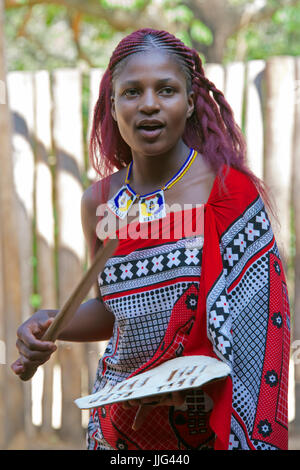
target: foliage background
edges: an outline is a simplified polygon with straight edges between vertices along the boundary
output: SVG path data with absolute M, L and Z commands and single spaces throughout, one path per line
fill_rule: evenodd
M 61 67 L 101 67 L 105 66 L 112 51 L 119 40 L 128 33 L 141 27 L 150 27 L 169 30 L 178 36 L 188 45 L 195 47 L 206 61 L 222 63 L 239 60 L 265 59 L 274 55 L 300 55 L 300 4 L 299 0 L 171 0 L 89 0 L 82 2 L 75 0 L 5 0 L 5 32 L 7 47 L 7 58 L 8 70 L 31 70 L 46 69 L 50 70 Z

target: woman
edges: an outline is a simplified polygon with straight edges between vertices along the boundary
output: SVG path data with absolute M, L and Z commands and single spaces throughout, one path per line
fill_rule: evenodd
M 216 357 L 231 366 L 231 376 L 188 393 L 162 396 L 159 403 L 152 398 L 98 408 L 92 411 L 88 428 L 88 449 L 287 449 L 287 398 L 289 343 L 289 313 L 287 289 L 281 261 L 263 200 L 269 202 L 263 185 L 246 166 L 244 140 L 225 97 L 205 76 L 198 54 L 167 32 L 144 29 L 133 33 L 121 41 L 114 52 L 101 82 L 99 96 L 95 109 L 90 147 L 91 161 L 103 179 L 86 190 L 82 200 L 82 225 L 91 254 L 97 250 L 106 237 L 105 227 L 115 224 L 120 242 L 117 250 L 99 277 L 99 297 L 83 304 L 70 324 L 60 335 L 61 340 L 80 341 L 109 340 L 108 347 L 99 362 L 94 393 L 109 381 L 114 384 L 177 356 L 200 354 Z M 23 378 L 28 363 L 44 363 L 55 349 L 55 344 L 39 340 L 57 311 L 39 311 L 19 328 L 17 346 L 23 360 L 12 365 L 14 372 Z M 107 201 L 109 210 L 98 219 L 99 204 Z M 179 236 L 177 230 L 187 216 L 190 222 Z M 204 244 L 200 225 L 193 230 L 204 214 Z

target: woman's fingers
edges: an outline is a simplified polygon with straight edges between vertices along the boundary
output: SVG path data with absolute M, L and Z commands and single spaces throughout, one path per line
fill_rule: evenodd
M 26 326 L 22 326 L 18 329 L 17 334 L 18 338 L 26 345 L 29 350 L 48 351 L 56 348 L 54 343 L 49 341 L 42 341 L 41 339 L 44 334 L 53 321 L 53 318 L 50 318 L 43 322 L 41 321 L 30 323 Z
M 28 348 L 19 338 L 16 343 L 17 348 L 21 356 L 32 362 L 38 362 L 43 363 L 47 361 L 50 357 L 52 353 L 56 350 L 57 347 L 55 345 L 50 347 L 48 347 L 41 351 L 42 350 L 36 350 Z
M 37 320 L 33 321 L 33 319 L 25 323 L 18 328 L 16 346 L 19 352 L 20 356 L 11 366 L 11 368 L 15 374 L 21 377 L 29 371 L 35 369 L 46 362 L 57 348 L 54 342 L 44 341 L 40 340 L 54 319 L 52 318 L 48 318 L 45 320 Z
M 21 358 L 18 358 L 12 365 L 11 363 L 11 368 L 16 375 L 20 375 L 21 373 L 25 371 L 25 367 L 23 362 L 22 362 Z

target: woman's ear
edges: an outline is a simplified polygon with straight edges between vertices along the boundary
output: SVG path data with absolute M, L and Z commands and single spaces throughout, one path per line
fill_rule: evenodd
M 111 96 L 111 114 L 114 120 L 117 121 L 115 109 L 115 100 L 114 96 Z
M 195 97 L 194 91 L 190 91 L 188 94 L 188 105 L 187 114 L 187 118 L 190 118 L 192 115 L 194 111 L 195 106 L 194 101 L 194 95 Z

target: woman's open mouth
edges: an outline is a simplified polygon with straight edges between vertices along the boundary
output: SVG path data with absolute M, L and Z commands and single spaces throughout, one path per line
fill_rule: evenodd
M 137 127 L 138 131 L 144 138 L 153 139 L 157 138 L 161 133 L 165 126 L 162 122 L 158 121 L 147 121 L 145 120 L 138 124 Z

